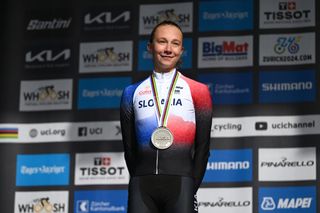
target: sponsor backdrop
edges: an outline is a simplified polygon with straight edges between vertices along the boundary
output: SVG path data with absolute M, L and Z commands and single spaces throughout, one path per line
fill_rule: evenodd
M 320 81 L 320 6 L 317 0 L 221 0 L 171 1 L 163 0 L 117 1 L 63 0 L 48 1 L 32 0 L 26 1 L 10 0 L 4 4 L 6 12 L 1 14 L 3 19 L 3 32 L 0 83 L 1 94 L 0 111 L 0 194 L 1 212 L 12 213 L 82 213 L 127 212 L 127 187 L 129 176 L 123 156 L 119 115 L 119 104 L 123 88 L 148 76 L 152 70 L 152 59 L 146 48 L 151 29 L 161 20 L 168 19 L 178 22 L 185 34 L 183 60 L 181 72 L 208 85 L 213 99 L 214 115 L 212 119 L 211 144 L 210 156 L 204 180 L 198 192 L 199 209 L 201 213 L 313 213 L 320 212 L 319 198 L 320 194 L 319 160 L 320 152 L 320 98 L 318 85 Z

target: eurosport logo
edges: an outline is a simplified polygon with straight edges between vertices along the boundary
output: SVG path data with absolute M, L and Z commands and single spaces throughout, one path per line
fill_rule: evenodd
M 240 150 L 210 150 L 210 156 L 208 160 L 206 171 L 203 181 L 208 183 L 213 182 L 231 182 L 248 181 L 252 180 L 252 149 L 244 149 Z
M 198 200 L 198 204 L 199 212 L 204 213 L 210 213 L 214 212 L 221 213 L 230 213 L 241 212 L 252 213 L 252 188 L 248 187 L 235 187 L 233 188 L 200 188 L 197 193 Z
M 308 27 L 315 26 L 315 0 L 309 0 L 307 1 L 303 0 L 260 0 L 260 28 L 264 29 L 271 28 L 289 28 Z
M 95 185 L 102 184 L 106 185 L 117 184 L 128 184 L 129 180 L 129 175 L 124 158 L 124 152 L 106 152 L 104 153 L 87 153 L 79 154 L 81 153 L 76 154 L 75 179 L 75 185 Z
M 25 26 L 25 31 L 27 36 L 31 38 L 35 36 L 38 37 L 45 37 L 47 36 L 51 37 L 58 36 L 64 36 L 69 35 L 73 26 L 73 19 L 71 15 L 72 11 L 61 9 L 63 10 L 52 9 L 48 11 L 44 10 L 39 11 L 37 10 L 32 10 L 26 11 Z
M 74 213 L 104 213 L 108 212 L 112 213 L 127 212 L 127 190 L 93 190 L 91 191 L 75 191 L 74 198 Z
M 14 213 L 67 213 L 70 211 L 68 210 L 69 196 L 68 191 L 34 191 L 32 192 L 15 192 L 15 202 Z
M 107 108 L 119 108 L 120 104 L 121 94 L 122 96 L 123 89 L 131 83 L 131 79 L 128 77 L 121 77 L 117 78 L 103 78 L 81 79 L 79 80 L 78 103 L 78 108 L 81 109 Z
M 55 79 L 53 80 L 47 80 L 25 81 L 21 81 L 20 92 L 20 111 L 35 111 L 58 110 L 67 110 L 72 108 L 72 79 Z
M 148 52 L 147 48 L 148 40 L 142 40 L 139 42 L 138 63 L 138 70 L 141 71 L 152 71 L 154 67 L 153 64 L 152 55 Z M 192 39 L 190 38 L 184 38 L 183 44 L 184 48 L 184 49 L 183 53 L 181 57 L 182 63 L 180 67 L 183 69 L 188 69 L 192 68 Z
M 69 185 L 69 178 L 70 158 L 69 154 L 36 154 L 28 155 L 21 154 L 17 155 L 16 176 L 16 186 L 29 186 L 62 185 Z
M 236 1 L 238 0 L 229 0 L 228 2 L 215 0 L 208 2 L 200 2 L 199 9 L 199 32 L 212 31 L 237 30 L 249 30 L 253 28 L 253 4 L 252 0 Z
M 251 72 L 244 72 L 242 73 L 217 73 L 203 74 L 199 75 L 199 80 L 204 83 L 208 85 L 210 91 L 213 98 L 215 104 L 248 104 L 252 103 L 253 99 L 253 76 Z
M 107 7 L 109 8 L 96 8 L 88 9 L 83 12 L 82 19 L 82 29 L 84 32 L 91 33 L 128 33 L 132 32 L 133 25 L 132 10 L 131 8 L 113 8 Z
M 187 2 L 185 3 L 172 3 L 160 4 L 140 5 L 139 30 L 139 34 L 142 35 L 150 34 L 153 28 L 159 23 L 165 20 L 169 20 L 178 23 L 184 33 L 192 32 L 193 20 L 193 2 Z
M 311 64 L 315 63 L 315 33 L 302 33 L 300 34 L 288 34 L 266 35 L 260 35 L 260 48 L 259 61 L 260 65 L 269 65 L 273 66 L 280 65 L 288 65 L 307 64 Z
M 113 71 L 132 71 L 132 51 L 133 45 L 132 41 L 116 41 L 114 42 L 102 42 L 82 43 L 80 44 L 79 73 L 83 73 L 106 72 Z
M 311 102 L 315 101 L 316 97 L 316 79 L 315 71 L 311 70 L 304 70 L 302 71 L 261 71 L 259 74 L 259 99 L 260 103 L 278 103 L 301 102 Z
M 200 37 L 198 41 L 198 68 L 231 67 L 238 67 L 253 66 L 253 58 L 252 54 L 253 50 L 253 36 L 237 36 L 231 37 L 226 36 L 222 37 Z
M 42 69 L 46 71 L 49 69 L 59 70 L 64 69 L 70 68 L 71 66 L 71 57 L 72 53 L 71 48 L 66 45 L 56 45 L 54 46 L 42 44 L 43 45 L 31 46 L 27 47 L 25 51 L 25 56 L 24 60 L 25 68 L 28 70 L 37 70 Z
M 259 149 L 259 181 L 289 181 L 312 180 L 316 179 L 316 147 L 308 147 L 306 148 L 271 148 Z
M 307 186 L 303 187 L 298 186 L 294 187 L 263 187 L 259 189 L 259 213 L 271 213 L 269 212 L 276 213 L 316 213 L 316 187 L 312 186 Z

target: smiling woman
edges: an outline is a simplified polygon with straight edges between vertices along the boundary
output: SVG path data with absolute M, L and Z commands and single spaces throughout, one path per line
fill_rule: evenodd
M 183 44 L 183 35 L 179 26 L 171 21 L 165 21 L 158 24 L 153 30 L 147 47 L 153 58 L 154 69 L 152 74 L 146 79 L 138 83 L 126 87 L 122 95 L 120 111 L 121 126 L 126 163 L 130 174 L 128 208 L 128 213 L 192 213 L 197 212 L 196 201 L 194 197 L 202 181 L 209 154 L 210 137 L 212 117 L 212 104 L 210 94 L 207 86 L 184 76 L 176 69 L 184 49 Z

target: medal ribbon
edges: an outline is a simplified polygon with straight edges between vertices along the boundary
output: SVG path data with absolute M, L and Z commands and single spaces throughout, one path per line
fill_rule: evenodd
M 161 112 L 161 107 L 160 103 L 159 96 L 156 85 L 154 74 L 151 75 L 151 81 L 152 91 L 155 102 L 156 112 L 157 110 L 158 121 L 160 121 L 160 126 L 166 126 L 167 118 L 168 120 L 169 110 L 173 94 L 173 90 L 174 90 L 176 84 L 179 77 L 179 74 L 176 70 L 175 73 L 172 79 L 165 102 L 164 107 L 164 108 Z

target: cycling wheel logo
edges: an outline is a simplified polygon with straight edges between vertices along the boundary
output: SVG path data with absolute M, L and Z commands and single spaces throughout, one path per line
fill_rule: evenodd
M 56 91 L 55 90 L 53 85 L 49 85 L 49 86 L 40 87 L 38 90 L 39 92 L 39 97 L 40 101 L 49 100 L 47 99 L 52 100 L 56 100 L 58 97 L 58 95 Z
M 278 54 L 282 54 L 287 51 L 291 54 L 295 54 L 296 53 L 300 50 L 300 46 L 299 44 L 301 40 L 301 36 L 296 36 L 298 37 L 280 37 L 278 38 L 276 43 L 274 46 L 274 52 Z
M 179 22 L 179 18 L 177 14 L 176 14 L 174 9 L 166 9 L 168 10 L 163 10 L 158 12 L 159 18 L 161 23 L 161 21 L 164 21 L 169 20 L 177 23 Z
M 109 48 L 100 49 L 97 51 L 98 61 L 100 63 L 105 63 L 105 61 L 110 60 L 108 61 L 114 62 L 118 61 L 118 54 L 115 52 L 113 47 L 107 47 Z
M 34 213 L 53 213 L 53 205 L 49 202 L 49 198 L 47 197 L 48 198 L 43 198 L 35 199 L 34 202 L 35 203 L 33 207 L 33 209 Z

